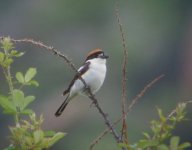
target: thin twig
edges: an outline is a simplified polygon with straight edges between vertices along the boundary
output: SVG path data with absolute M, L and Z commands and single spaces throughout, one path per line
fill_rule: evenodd
M 139 99 L 143 97 L 143 96 L 149 88 L 150 88 L 157 82 L 166 75 L 162 74 L 161 75 L 157 77 L 144 87 L 142 91 L 134 98 L 128 107 L 127 113 L 128 113 L 132 110 L 133 106 L 137 103 Z
M 55 48 L 54 47 L 45 45 L 43 42 L 39 41 L 35 41 L 32 39 L 25 38 L 23 39 L 18 39 L 20 40 L 16 39 L 12 39 L 10 40 L 16 43 L 21 42 L 29 43 L 34 45 L 45 49 L 53 53 L 53 54 L 58 56 L 64 59 L 67 64 L 77 73 L 78 73 L 78 70 L 72 62 L 67 56 L 63 54 Z M 84 84 L 86 85 L 85 81 L 82 79 L 81 79 Z
M 58 56 L 64 59 L 67 64 L 77 73 L 79 74 L 79 73 L 77 69 L 70 59 L 65 55 L 55 48 L 51 46 L 46 46 L 48 45 L 43 44 L 43 42 L 33 40 L 33 39 L 26 38 L 22 39 L 15 39 L 11 38 L 11 41 L 15 43 L 29 43 L 38 47 L 43 48 L 53 53 L 53 54 Z M 114 128 L 110 120 L 109 119 L 108 115 L 102 110 L 98 103 L 98 101 L 94 95 L 92 93 L 90 89 L 87 85 L 83 78 L 79 75 L 79 78 L 83 83 L 88 91 L 89 95 L 89 98 L 92 100 L 99 112 L 102 116 L 105 121 L 106 126 L 108 127 L 114 137 L 114 138 L 117 143 L 122 142 L 120 137 Z M 0 37 L 0 41 L 1 40 L 5 37 Z M 122 150 L 125 150 L 123 147 Z
M 98 101 L 94 96 L 94 94 L 93 96 L 91 92 L 90 95 L 91 93 L 90 97 L 89 97 L 93 102 L 97 108 L 99 112 L 103 117 L 105 121 L 105 123 L 111 131 L 113 134 L 115 138 L 117 143 L 123 142 L 122 141 L 120 137 L 114 128 L 112 123 L 109 119 L 107 114 L 105 113 L 104 112 L 101 108 L 98 103 Z
M 120 19 L 119 11 L 118 7 L 119 8 L 118 2 L 117 0 L 115 12 L 119 28 L 119 30 L 121 35 L 123 50 L 124 55 L 123 56 L 122 73 L 122 102 L 121 100 L 122 107 L 121 105 L 122 109 L 122 124 L 121 137 L 126 144 L 128 145 L 128 133 L 126 119 L 126 101 L 127 97 L 126 92 L 127 73 L 128 54 L 128 50 L 125 38 L 125 35 L 123 31 L 123 26 Z
M 138 101 L 139 99 L 143 97 L 146 92 L 156 83 L 162 78 L 165 76 L 163 74 L 159 76 L 154 79 L 143 88 L 138 95 L 135 96 L 132 100 L 129 106 L 128 107 L 127 112 L 126 110 L 126 115 L 128 115 L 128 114 L 132 109 Z M 108 134 L 110 130 L 107 128 L 91 143 L 89 149 L 92 150 L 95 145 L 106 135 Z M 122 119 L 122 117 L 118 119 L 113 123 L 113 126 L 117 125 Z

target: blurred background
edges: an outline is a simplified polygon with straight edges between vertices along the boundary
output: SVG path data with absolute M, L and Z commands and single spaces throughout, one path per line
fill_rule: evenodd
M 188 0 L 177 0 L 173 1 L 161 0 L 148 0 L 144 1 L 138 0 L 119 0 L 119 6 L 120 16 L 122 21 L 129 51 L 128 56 L 128 73 L 127 90 L 128 94 L 127 105 L 135 95 L 150 81 L 161 74 L 165 74 L 165 77 L 148 91 L 128 115 L 128 133 L 130 142 L 134 143 L 142 137 L 142 131 L 149 131 L 150 120 L 157 118 L 156 108 L 157 106 L 163 109 L 165 113 L 169 113 L 180 100 L 191 100 L 192 94 L 192 1 Z M 40 0 L 26 1 L 0 0 L 0 36 L 10 36 L 16 39 L 25 38 L 31 38 L 42 41 L 48 45 L 53 46 L 71 58 L 78 68 L 83 62 L 86 55 L 91 49 L 98 48 L 102 48 L 110 57 L 107 63 L 108 70 L 106 79 L 102 88 L 96 95 L 102 108 L 107 112 L 112 120 L 118 119 L 121 114 L 121 72 L 123 53 L 122 44 L 119 29 L 115 15 L 115 1 L 101 0 L 94 1 L 86 0 L 76 1 L 78 0 Z M 33 46 L 28 44 L 17 44 L 17 49 L 26 52 L 25 56 L 20 59 L 16 60 L 12 68 L 12 72 L 20 71 L 25 72 L 28 67 L 36 67 L 38 71 L 36 79 L 40 82 L 39 88 L 31 88 L 27 89 L 27 93 L 36 95 L 37 99 L 32 103 L 31 108 L 35 110 L 38 115 L 43 114 L 45 119 L 44 128 L 48 130 L 53 130 L 67 132 L 67 136 L 56 144 L 52 149 L 57 150 L 69 149 L 74 150 L 83 150 L 88 149 L 90 143 L 96 137 L 105 129 L 105 125 L 100 115 L 94 107 L 90 107 L 91 101 L 85 97 L 81 97 L 77 98 L 70 103 L 61 117 L 57 118 L 53 115 L 64 99 L 61 95 L 64 89 L 66 89 L 74 74 L 70 67 L 60 58 L 53 55 L 45 50 Z M 7 126 L 13 124 L 13 118 L 3 115 L 1 109 L 0 118 L 0 150 L 8 145 L 8 140 L 9 130 Z M 174 135 L 180 135 L 182 141 L 191 140 L 192 136 L 190 133 L 192 129 L 192 124 L 190 120 L 179 125 L 175 131 Z M 95 148 L 95 150 L 114 150 L 118 149 L 111 135 L 107 135 Z M 0 70 L 0 91 L 7 94 L 7 86 L 3 77 L 2 70 Z M 191 117 L 189 108 L 189 119 Z

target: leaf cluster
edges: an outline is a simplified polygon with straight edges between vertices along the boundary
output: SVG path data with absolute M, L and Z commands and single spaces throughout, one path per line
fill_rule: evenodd
M 39 86 L 39 83 L 35 80 L 33 79 L 37 72 L 36 68 L 29 68 L 25 74 L 24 76 L 22 72 L 17 72 L 16 74 L 16 78 L 19 84 L 20 83 L 22 85 L 30 85 Z
M 159 116 L 159 120 L 153 120 L 152 119 L 150 128 L 152 133 L 152 134 L 145 132 L 144 134 L 143 132 L 144 138 L 140 140 L 136 143 L 130 146 L 132 150 L 184 150 L 187 148 L 191 147 L 191 144 L 188 142 L 181 143 L 180 141 L 180 137 L 173 135 L 172 136 L 172 132 L 176 127 L 176 126 L 179 122 L 187 120 L 186 119 L 186 103 L 182 102 L 184 103 L 179 103 L 177 106 L 167 117 L 165 116 L 160 108 L 157 108 L 158 116 Z M 166 145 L 167 141 L 169 141 L 168 144 L 167 143 Z
M 0 104 L 3 109 L 3 112 L 7 114 L 16 115 L 24 114 L 28 115 L 26 114 L 31 114 L 33 111 L 32 110 L 27 108 L 28 104 L 29 105 L 33 100 L 34 102 L 35 96 L 26 96 L 25 98 L 23 91 L 16 89 L 14 89 L 12 94 L 12 98 L 11 96 L 6 97 L 8 96 L 0 96 Z
M 14 60 L 13 58 L 16 57 L 20 57 L 24 55 L 24 52 L 19 52 L 16 50 L 15 49 L 15 48 L 12 42 L 10 42 L 10 38 L 6 37 L 8 38 L 4 38 L 1 42 L 1 49 L 4 50 L 0 52 L 0 64 L 3 68 L 7 68 L 8 67 L 12 64 Z
M 0 53 L 0 65 L 3 71 L 4 75 L 9 87 L 9 91 L 8 94 L 4 94 L 0 93 L 0 106 L 5 114 L 12 115 L 15 119 L 15 126 L 8 127 L 11 131 L 10 140 L 10 145 L 3 150 L 39 150 L 51 147 L 54 144 L 60 139 L 64 137 L 65 133 L 50 131 L 45 131 L 40 128 L 43 122 L 43 117 L 42 114 L 38 120 L 33 110 L 28 108 L 31 103 L 35 100 L 35 95 L 28 95 L 26 96 L 23 90 L 26 86 L 34 86 L 38 88 L 39 84 L 34 78 L 37 73 L 36 68 L 31 67 L 24 73 L 20 72 L 16 72 L 15 77 L 12 76 L 11 69 L 11 65 L 14 61 L 14 59 L 23 56 L 24 53 L 17 50 L 16 51 L 14 45 L 11 41 L 10 38 L 6 37 L 0 42 L 1 46 Z M 24 115 L 27 116 L 28 120 L 21 119 Z
M 5 149 L 6 150 L 21 150 L 19 149 L 26 150 L 37 150 L 46 149 L 50 147 L 54 144 L 59 140 L 64 137 L 65 134 L 60 132 L 56 133 L 53 131 L 43 131 L 41 128 L 42 122 L 43 124 L 43 119 L 42 114 L 38 120 L 35 114 L 36 113 L 33 113 L 29 115 L 30 120 L 29 121 L 25 120 L 21 120 L 21 122 L 20 126 L 12 127 L 10 127 L 11 134 L 12 134 L 10 138 L 12 145 Z M 14 144 L 14 148 L 13 146 Z

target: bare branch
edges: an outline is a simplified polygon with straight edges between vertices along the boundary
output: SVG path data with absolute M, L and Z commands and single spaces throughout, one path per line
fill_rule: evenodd
M 121 100 L 122 107 L 121 105 L 122 109 L 122 124 L 121 137 L 126 144 L 128 145 L 128 133 L 126 119 L 126 101 L 127 97 L 126 90 L 127 74 L 127 70 L 128 56 L 128 49 L 126 44 L 125 35 L 123 31 L 123 26 L 120 19 L 119 11 L 118 6 L 119 8 L 118 2 L 117 0 L 116 7 L 116 11 L 115 9 L 116 13 L 115 12 L 117 20 L 119 26 L 119 30 L 121 35 L 123 50 L 123 56 L 122 73 L 122 102 Z
M 143 97 L 143 96 L 147 91 L 149 89 L 157 82 L 166 75 L 163 74 L 157 77 L 144 87 L 142 91 L 137 95 L 136 96 L 133 100 L 132 98 L 132 101 L 130 105 L 128 107 L 127 113 L 128 113 L 132 110 L 133 106 L 137 103 L 139 99 Z
M 127 112 L 126 110 L 126 115 L 128 115 L 128 114 L 132 109 L 138 101 L 139 99 L 143 97 L 146 92 L 157 82 L 162 78 L 165 76 L 163 74 L 159 76 L 154 79 L 143 88 L 138 95 L 135 96 L 132 100 L 129 106 L 128 107 Z M 108 134 L 110 130 L 107 128 L 90 144 L 90 148 L 88 149 L 92 150 L 95 145 L 106 135 Z M 122 119 L 122 117 L 118 119 L 113 123 L 113 126 L 117 125 Z
M 90 97 L 88 97 L 92 100 L 99 112 L 103 117 L 105 121 L 105 123 L 111 131 L 113 134 L 115 138 L 117 143 L 123 142 L 122 141 L 120 137 L 114 128 L 112 123 L 109 119 L 107 114 L 105 113 L 104 112 L 101 108 L 98 103 L 98 101 L 92 93 L 90 91 Z

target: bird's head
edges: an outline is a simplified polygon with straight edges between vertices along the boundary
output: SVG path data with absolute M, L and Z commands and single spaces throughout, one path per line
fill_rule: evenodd
M 100 59 L 105 60 L 110 57 L 106 55 L 105 54 L 102 49 L 96 48 L 98 49 L 95 49 L 89 52 L 87 56 L 86 61 L 89 60 L 96 59 Z

